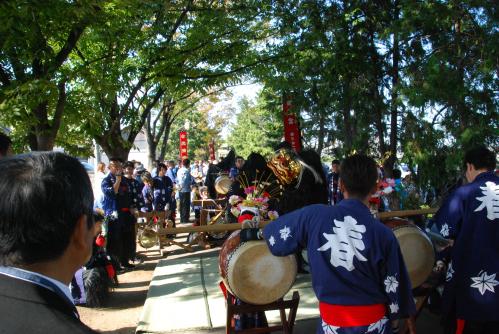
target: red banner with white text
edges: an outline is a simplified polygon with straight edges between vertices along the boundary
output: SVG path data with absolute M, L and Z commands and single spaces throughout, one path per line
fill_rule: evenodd
M 181 161 L 188 158 L 188 143 L 187 132 L 185 131 L 181 131 L 180 134 L 180 157 Z
M 284 137 L 285 141 L 289 143 L 296 152 L 300 152 L 301 148 L 301 135 L 298 122 L 297 116 L 293 113 L 292 108 L 292 103 L 290 98 L 284 97 L 283 100 L 283 111 L 284 133 Z

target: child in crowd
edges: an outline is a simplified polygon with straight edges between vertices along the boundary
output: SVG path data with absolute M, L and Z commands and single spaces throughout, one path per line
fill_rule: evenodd
M 201 209 L 203 207 L 200 205 L 196 205 L 195 206 L 194 201 L 199 200 L 201 200 L 201 196 L 198 185 L 192 185 L 191 188 L 191 207 L 194 212 L 195 217 L 195 221 L 194 225 L 199 225 Z
M 143 200 L 144 205 L 141 209 L 142 212 L 152 212 L 154 208 L 153 209 L 154 197 L 154 193 L 153 180 L 151 174 L 147 172 L 146 172 L 142 175 L 141 179 L 144 185 L 142 189 L 142 193 L 144 201 Z

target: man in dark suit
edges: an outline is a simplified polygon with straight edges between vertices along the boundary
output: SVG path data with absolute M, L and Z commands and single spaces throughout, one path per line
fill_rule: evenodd
M 93 196 L 90 180 L 84 168 L 78 160 L 61 153 L 34 153 L 0 159 L 0 333 L 96 333 L 80 321 L 68 287 L 74 274 L 91 256 L 93 239 L 96 233 L 92 214 Z

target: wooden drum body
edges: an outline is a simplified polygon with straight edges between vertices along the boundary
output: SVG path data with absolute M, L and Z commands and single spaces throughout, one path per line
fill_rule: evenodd
M 391 228 L 399 243 L 404 261 L 412 284 L 412 287 L 415 288 L 425 282 L 425 281 L 431 273 L 434 266 L 435 256 L 433 245 L 429 237 L 417 226 L 407 220 L 394 218 L 392 219 L 384 220 L 383 223 L 387 226 Z
M 292 286 L 295 280 L 297 271 L 297 266 L 295 256 L 291 255 L 284 257 L 277 257 L 271 254 L 265 241 L 260 240 L 258 241 L 240 242 L 240 231 L 235 231 L 228 238 L 222 246 L 219 257 L 219 267 L 221 276 L 226 287 L 232 294 L 247 303 L 258 305 L 268 304 L 282 298 L 289 290 Z
M 214 186 L 218 194 L 225 195 L 228 193 L 232 184 L 232 180 L 226 175 L 220 175 L 215 179 Z

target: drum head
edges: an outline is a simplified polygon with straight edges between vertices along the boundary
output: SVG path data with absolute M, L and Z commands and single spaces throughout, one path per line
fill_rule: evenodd
M 147 227 L 142 230 L 139 231 L 138 236 L 139 243 L 143 248 L 147 249 L 159 244 L 159 238 L 158 234 L 153 227 Z
M 259 305 L 271 303 L 283 297 L 289 290 L 295 281 L 297 270 L 296 258 L 292 255 L 284 257 L 277 257 L 271 254 L 265 241 L 249 241 L 241 244 L 230 256 L 227 275 L 226 286 L 228 286 L 235 296 L 248 303 Z
M 430 239 L 416 226 L 411 224 L 395 227 L 392 229 L 399 243 L 404 260 L 413 288 L 417 287 L 425 282 L 425 281 L 431 273 L 435 260 L 435 256 L 433 246 Z
M 232 184 L 232 180 L 226 175 L 222 175 L 218 177 L 217 177 L 214 185 L 217 192 L 218 193 L 222 195 L 226 195 L 229 191 Z

